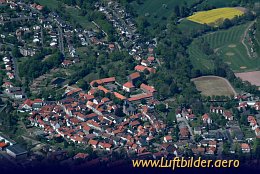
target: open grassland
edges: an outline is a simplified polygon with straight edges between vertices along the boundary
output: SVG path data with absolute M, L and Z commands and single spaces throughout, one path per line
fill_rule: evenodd
M 205 96 L 232 96 L 236 95 L 236 93 L 234 89 L 229 82 L 225 79 L 221 77 L 215 76 L 205 76 L 201 77 L 193 79 L 192 80 L 196 86 L 197 90 L 202 92 L 200 93 Z
M 187 19 L 197 23 L 204 24 L 213 25 L 213 26 L 221 24 L 224 19 L 232 19 L 236 16 L 240 16 L 244 14 L 245 13 L 240 10 L 235 8 L 230 8 L 226 7 L 228 8 L 220 8 L 206 11 L 202 11 L 198 12 L 193 15 L 188 17 Z
M 180 23 L 179 21 L 178 27 L 182 32 L 183 33 L 187 34 L 188 35 L 189 35 L 195 32 L 202 30 L 206 27 L 207 27 L 207 25 L 203 25 L 189 20 L 185 18 L 181 19 Z
M 205 40 L 209 43 L 211 48 L 214 49 L 215 53 L 219 56 L 231 67 L 233 71 L 237 72 L 254 71 L 260 69 L 260 58 L 250 58 L 247 54 L 246 50 L 244 46 L 241 42 L 242 36 L 248 25 L 247 23 L 243 25 L 237 26 L 231 28 L 227 30 L 223 30 L 212 33 L 202 36 L 204 40 Z M 200 69 L 210 69 L 214 68 L 213 61 L 208 58 L 210 57 L 203 53 L 199 47 L 199 40 L 195 39 L 189 47 L 188 50 L 190 56 L 190 60 L 191 60 L 195 68 Z

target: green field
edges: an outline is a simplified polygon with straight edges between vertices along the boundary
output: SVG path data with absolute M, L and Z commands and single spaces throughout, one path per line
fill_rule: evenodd
M 235 72 L 239 72 L 255 70 L 259 69 L 260 58 L 253 59 L 248 56 L 245 47 L 241 44 L 241 39 L 246 28 L 248 24 L 237 26 L 231 28 L 227 30 L 223 30 L 208 34 L 203 36 L 203 37 L 210 45 L 215 51 L 217 55 L 219 55 Z M 213 61 L 210 60 L 208 56 L 201 51 L 198 46 L 199 39 L 195 39 L 190 46 L 188 50 L 190 55 L 190 58 L 195 68 L 200 69 L 212 69 L 214 65 L 213 66 Z
M 165 0 L 161 1 L 157 0 L 144 0 L 143 3 L 143 4 L 132 3 L 132 6 L 139 16 L 146 16 L 149 22 L 155 23 L 160 22 L 162 22 L 162 18 L 168 18 L 172 13 L 174 9 L 174 7 L 178 5 L 179 6 L 184 5 L 184 1 L 178 0 Z M 187 3 L 188 5 L 192 3 L 198 1 L 196 0 L 188 0 Z
M 197 23 L 196 23 L 186 19 L 182 19 L 178 25 L 178 27 L 182 32 L 183 33 L 187 34 L 188 35 L 189 35 L 194 32 L 196 32 L 200 30 L 202 30 L 207 26 Z

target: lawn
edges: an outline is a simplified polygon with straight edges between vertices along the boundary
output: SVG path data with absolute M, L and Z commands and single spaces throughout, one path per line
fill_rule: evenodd
M 187 19 L 192 21 L 195 22 L 202 24 L 206 24 L 216 26 L 220 25 L 224 20 L 225 19 L 232 19 L 236 16 L 240 16 L 244 14 L 241 10 L 234 8 L 217 8 L 219 9 L 214 9 L 206 11 L 203 11 L 197 12 L 191 16 L 190 15 Z
M 220 77 L 214 76 L 203 76 L 198 78 L 192 79 L 192 80 L 196 86 L 197 90 L 202 92 L 200 93 L 205 96 L 226 96 L 232 96 L 236 95 L 236 93 L 230 83 L 225 79 Z
M 227 30 L 222 30 L 202 36 L 210 45 L 215 51 L 226 63 L 230 65 L 231 69 L 236 72 L 252 71 L 255 70 L 260 69 L 259 62 L 260 64 L 260 58 L 251 58 L 247 55 L 245 47 L 242 45 L 241 40 L 244 32 L 248 24 L 244 24 L 242 25 L 233 27 Z M 188 50 L 191 60 L 195 68 L 200 69 L 211 69 L 214 67 L 213 63 L 206 54 L 205 54 L 199 49 L 198 44 L 199 40 L 195 39 L 189 47 Z

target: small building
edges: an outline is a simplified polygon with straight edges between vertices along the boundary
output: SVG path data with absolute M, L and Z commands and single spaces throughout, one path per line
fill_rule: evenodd
M 125 92 L 131 92 L 134 88 L 134 84 L 133 86 L 132 82 L 125 82 L 127 83 L 123 84 L 123 90 L 127 91 Z

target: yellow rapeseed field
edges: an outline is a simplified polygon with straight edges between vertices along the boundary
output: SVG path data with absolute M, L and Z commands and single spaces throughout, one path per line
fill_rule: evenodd
M 194 22 L 202 24 L 215 25 L 215 26 L 220 24 L 224 19 L 231 19 L 235 17 L 235 16 L 239 16 L 245 14 L 242 11 L 235 8 L 231 8 L 227 7 L 228 8 L 220 8 L 206 11 L 202 11 L 198 12 L 193 15 L 188 17 L 187 19 Z

